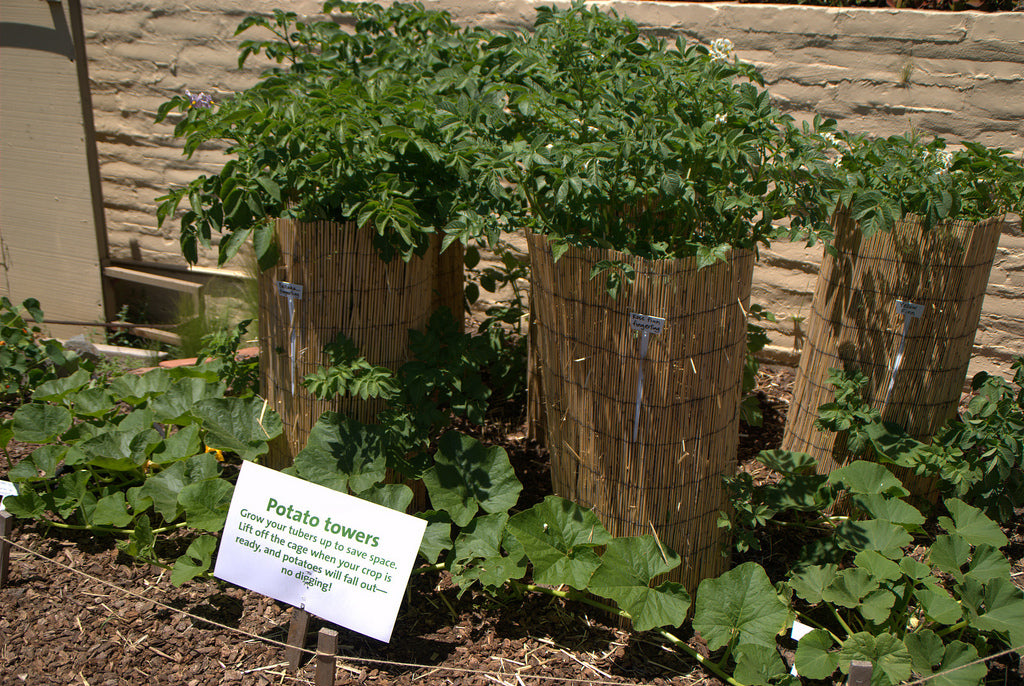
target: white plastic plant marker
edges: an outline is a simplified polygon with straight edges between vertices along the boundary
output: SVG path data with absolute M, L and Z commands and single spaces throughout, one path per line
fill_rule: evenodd
M 800 622 L 796 619 L 791 628 L 791 638 L 795 641 L 800 642 L 798 641 L 813 630 L 813 628 Z M 795 676 L 799 676 L 795 665 L 794 663 L 790 673 Z
M 923 304 L 917 304 L 907 301 L 897 300 L 896 303 L 900 313 L 903 317 L 903 326 L 897 351 L 890 372 L 890 378 L 885 397 L 883 402 L 883 406 L 888 404 L 891 393 L 894 387 L 896 376 L 901 364 L 907 335 L 909 330 L 910 324 L 913 319 L 922 318 L 925 307 Z
M 289 314 L 290 346 L 291 378 L 291 395 L 295 396 L 296 358 L 296 330 L 294 324 L 295 301 L 302 299 L 303 291 L 303 286 L 300 284 L 278 281 L 277 283 L 279 296 L 287 298 Z
M 8 481 L 0 480 L 0 511 L 4 511 L 3 498 L 13 495 L 18 495 L 19 493 L 17 487 L 14 483 Z
M 379 640 L 389 642 L 425 529 L 427 521 L 249 462 L 244 462 L 237 480 L 214 569 L 216 577 L 305 610 L 324 619 Z
M 629 322 L 631 330 L 641 332 L 640 351 L 640 359 L 636 395 L 633 434 L 632 438 L 633 442 L 637 440 L 643 389 L 643 376 L 644 372 L 643 363 L 648 348 L 649 334 L 659 335 L 662 331 L 666 320 L 662 318 L 631 312 Z

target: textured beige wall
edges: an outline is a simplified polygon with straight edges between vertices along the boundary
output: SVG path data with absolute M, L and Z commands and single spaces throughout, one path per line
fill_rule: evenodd
M 740 57 L 759 66 L 778 105 L 800 120 L 820 115 L 835 118 L 848 130 L 886 135 L 916 128 L 954 141 L 965 139 L 1007 148 L 1024 157 L 1024 13 L 949 13 L 713 3 L 605 2 L 593 4 L 613 9 L 659 35 L 707 43 L 720 36 L 732 40 Z M 153 124 L 155 110 L 166 98 L 187 88 L 224 95 L 252 83 L 256 70 L 237 72 L 235 26 L 246 14 L 284 7 L 300 13 L 318 11 L 320 3 L 307 0 L 192 1 L 178 0 L 86 0 L 85 22 L 112 257 L 180 264 L 174 225 L 157 229 L 154 198 L 203 170 L 214 169 L 221 156 L 215 151 L 200 152 L 190 161 L 183 159 L 169 124 Z M 973 367 L 1006 371 L 1008 355 L 1024 351 L 1024 241 L 1018 218 L 1001 240 L 977 340 L 979 360 Z M 777 244 L 764 252 L 755 277 L 754 299 L 781 316 L 773 342 L 785 348 L 793 346 L 792 316 L 806 315 L 821 251 Z M 527 0 L 427 0 L 427 7 L 448 9 L 459 22 L 503 29 L 530 26 L 538 3 Z

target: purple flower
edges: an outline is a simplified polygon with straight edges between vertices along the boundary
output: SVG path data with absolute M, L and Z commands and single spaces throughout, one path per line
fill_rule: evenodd
M 190 100 L 190 107 L 202 109 L 206 109 L 213 106 L 213 101 L 211 96 L 205 93 L 193 93 L 187 89 L 184 91 Z

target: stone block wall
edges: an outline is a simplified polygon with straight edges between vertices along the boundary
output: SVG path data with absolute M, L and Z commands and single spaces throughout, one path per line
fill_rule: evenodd
M 600 2 L 594 4 L 632 18 L 641 28 L 673 40 L 677 35 L 703 44 L 721 36 L 732 40 L 740 57 L 759 67 L 778 105 L 798 119 L 833 117 L 847 130 L 884 136 L 916 129 L 955 141 L 968 140 L 1009 149 L 1024 158 L 1024 13 L 956 13 L 720 3 Z M 187 161 L 169 123 L 153 123 L 158 105 L 186 88 L 223 97 L 252 83 L 262 66 L 256 62 L 239 72 L 235 28 L 245 15 L 281 7 L 300 13 L 316 14 L 322 4 L 311 0 L 150 0 L 85 0 L 84 18 L 112 258 L 181 265 L 175 226 L 157 227 L 155 198 L 199 173 L 215 171 L 224 158 L 217 150 L 201 151 Z M 1009 355 L 1024 353 L 1024 242 L 1017 217 L 1000 242 L 987 296 L 972 370 L 1008 371 Z M 821 250 L 778 244 L 763 252 L 755 276 L 754 300 L 779 315 L 773 339 L 782 360 L 796 359 L 789 351 L 800 336 L 794 319 L 807 314 Z M 427 7 L 449 10 L 458 22 L 500 30 L 530 27 L 538 3 L 533 0 L 426 0 Z M 203 259 L 208 267 L 216 261 L 213 253 Z

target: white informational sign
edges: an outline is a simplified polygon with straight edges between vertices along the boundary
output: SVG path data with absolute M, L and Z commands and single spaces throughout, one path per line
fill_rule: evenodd
M 14 495 L 18 495 L 18 490 L 16 485 L 12 482 L 0 480 L 0 511 L 5 510 L 2 500 L 7 496 Z
M 649 334 L 661 335 L 666 319 L 632 312 L 629 314 L 630 320 L 629 324 L 632 330 L 641 332 L 640 357 L 640 365 L 638 373 L 633 431 L 633 442 L 637 440 L 642 399 L 643 381 L 643 361 L 646 356 L 648 346 Z
M 218 578 L 303 609 L 326 620 L 385 642 L 389 641 L 426 525 L 425 521 L 247 461 L 241 468 L 222 537 L 213 575 Z
M 299 284 L 281 281 L 278 281 L 277 284 L 279 296 L 287 298 L 289 317 L 290 343 L 289 349 L 291 366 L 291 382 L 290 387 L 292 396 L 295 396 L 296 382 L 296 330 L 294 326 L 295 302 L 302 299 L 303 290 L 303 286 Z

